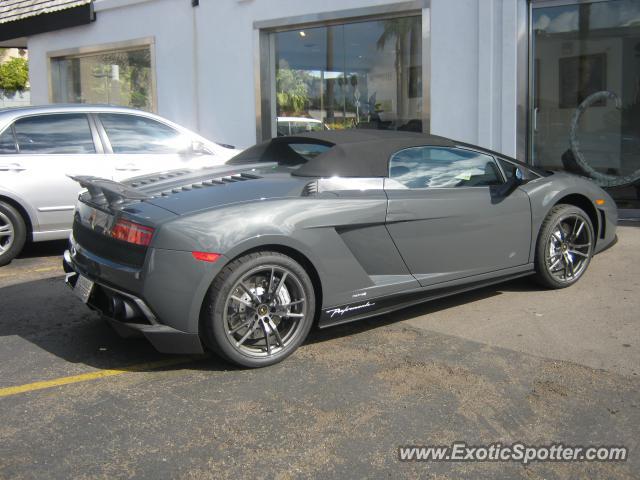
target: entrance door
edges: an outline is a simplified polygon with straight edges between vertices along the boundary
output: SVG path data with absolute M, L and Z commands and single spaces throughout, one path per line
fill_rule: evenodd
M 623 209 L 640 209 L 640 3 L 636 0 L 613 0 L 555 6 L 548 6 L 533 0 L 531 16 L 532 24 L 531 55 L 532 59 L 530 157 L 534 165 L 554 170 L 564 170 L 588 177 L 601 186 L 605 187 Z

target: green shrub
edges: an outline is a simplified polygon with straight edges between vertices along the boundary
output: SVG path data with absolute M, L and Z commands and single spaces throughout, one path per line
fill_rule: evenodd
M 0 89 L 9 92 L 22 91 L 26 88 L 28 80 L 28 61 L 23 58 L 11 58 L 11 59 L 0 65 Z

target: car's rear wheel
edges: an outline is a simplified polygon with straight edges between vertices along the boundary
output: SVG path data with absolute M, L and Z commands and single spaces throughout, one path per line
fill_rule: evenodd
M 217 353 L 232 362 L 245 367 L 260 367 L 279 362 L 295 351 L 307 336 L 313 322 L 315 311 L 315 299 L 312 281 L 302 266 L 290 257 L 277 252 L 257 252 L 238 258 L 226 266 L 213 283 L 207 300 L 208 304 L 203 321 L 205 343 Z
M 572 205 L 561 204 L 554 207 L 550 212 L 541 227 L 537 243 L 535 264 L 536 270 L 536 280 L 545 287 L 557 289 L 567 287 L 577 282 L 587 269 L 593 253 L 594 245 L 594 230 L 589 216 L 581 209 Z
M 18 211 L 10 205 L 4 202 L 0 202 L 0 267 L 9 263 L 19 254 L 23 247 L 26 240 L 26 226 L 24 220 Z

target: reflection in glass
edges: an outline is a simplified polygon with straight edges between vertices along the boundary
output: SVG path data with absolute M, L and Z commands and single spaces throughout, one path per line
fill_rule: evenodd
M 19 119 L 14 123 L 15 133 L 20 153 L 45 154 L 82 154 L 95 153 L 95 148 L 87 117 L 83 114 L 56 114 L 28 117 Z
M 12 130 L 9 126 L 0 135 L 0 154 L 10 154 L 17 153 L 16 148 L 15 138 Z
M 190 145 L 190 139 L 174 129 L 157 121 L 140 116 L 123 114 L 110 114 L 102 113 L 98 115 L 108 137 L 114 153 L 128 154 L 133 153 L 152 153 L 173 154 L 185 151 Z
M 114 51 L 76 57 L 60 57 L 51 59 L 52 83 L 52 99 L 54 103 L 91 103 L 108 104 L 132 107 L 150 111 L 154 110 L 152 88 L 151 56 L 149 47 L 132 50 Z
M 359 128 L 392 129 L 422 131 L 422 77 L 421 16 L 310 28 L 273 34 L 275 47 L 275 95 L 278 135 L 296 134 L 301 130 Z
M 497 185 L 502 183 L 498 169 L 492 157 L 467 150 L 432 147 L 415 147 L 403 150 L 394 155 L 390 162 L 390 177 L 410 188 L 436 188 L 475 187 Z
M 600 2 L 538 8 L 533 9 L 533 83 L 532 156 L 535 164 L 551 169 L 562 169 L 591 178 L 600 185 L 608 188 L 620 207 L 640 208 L 640 3 L 636 0 L 612 0 Z

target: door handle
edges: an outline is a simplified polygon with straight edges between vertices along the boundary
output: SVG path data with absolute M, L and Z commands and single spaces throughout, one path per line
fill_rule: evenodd
M 18 163 L 10 163 L 8 164 L 0 164 L 0 171 L 17 171 L 17 172 L 26 170 L 27 169 L 20 164 Z
M 129 164 L 128 164 L 116 166 L 116 170 L 121 171 L 137 171 L 141 169 L 135 166 L 137 165 L 131 163 Z

